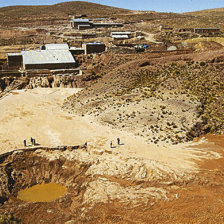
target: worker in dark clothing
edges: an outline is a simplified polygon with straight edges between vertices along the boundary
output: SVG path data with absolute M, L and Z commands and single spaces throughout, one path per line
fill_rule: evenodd
M 35 146 L 36 145 L 36 141 L 33 137 L 33 145 Z
M 112 148 L 112 140 L 110 143 L 110 148 Z
M 120 138 L 117 138 L 117 142 L 119 146 L 120 144 Z
M 24 141 L 24 147 L 26 147 L 27 146 L 26 141 L 25 139 Z
M 33 146 L 33 140 L 34 140 L 31 136 L 31 143 Z

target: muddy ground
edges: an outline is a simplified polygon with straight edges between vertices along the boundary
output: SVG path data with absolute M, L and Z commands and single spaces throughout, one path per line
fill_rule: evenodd
M 115 156 L 113 152 L 104 151 L 103 154 L 96 153 L 96 149 L 90 147 L 86 149 L 71 149 L 64 148 L 60 149 L 54 148 L 49 149 L 43 148 L 15 152 L 1 159 L 1 195 L 5 196 L 5 201 L 0 210 L 2 212 L 12 213 L 24 223 L 51 223 L 53 219 L 55 223 L 151 223 L 222 223 L 224 218 L 223 207 L 224 194 L 223 181 L 223 152 L 224 154 L 223 136 L 213 136 L 211 135 L 189 146 L 194 153 L 201 156 L 190 160 L 195 164 L 195 169 L 191 170 L 187 169 L 181 171 L 177 169 L 172 170 L 178 173 L 173 176 L 172 171 L 168 169 L 161 171 L 161 164 L 154 167 L 150 175 L 140 177 L 142 174 L 141 169 L 136 170 L 136 165 L 128 172 L 122 173 L 122 169 L 115 170 L 111 162 L 109 167 L 105 164 L 111 160 L 107 157 Z M 67 187 L 67 194 L 52 202 L 38 203 L 24 202 L 16 198 L 17 191 L 41 182 L 52 182 L 61 184 Z M 146 165 L 153 164 L 153 161 L 146 161 L 143 159 L 138 161 L 139 166 Z M 209 152 L 211 153 L 209 157 L 204 156 Z M 119 159 L 116 159 L 116 164 L 120 163 Z M 157 171 L 157 176 L 152 174 Z M 161 179 L 158 177 L 162 175 Z

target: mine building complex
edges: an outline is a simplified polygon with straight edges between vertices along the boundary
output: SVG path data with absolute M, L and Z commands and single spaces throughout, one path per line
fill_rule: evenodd
M 40 50 L 24 51 L 20 53 L 8 53 L 7 55 L 8 63 L 9 67 L 20 67 L 24 69 L 24 70 L 37 69 L 60 69 L 75 68 L 76 66 L 76 62 L 74 58 L 69 50 L 69 46 L 66 44 L 47 44 L 40 47 Z
M 122 23 L 106 22 L 93 22 L 92 20 L 88 19 L 74 19 L 70 21 L 70 24 L 72 28 L 82 30 L 94 28 L 106 28 L 119 27 L 123 27 L 123 24 Z
M 77 67 L 77 64 L 74 58 L 75 55 L 86 54 L 100 53 L 105 51 L 106 47 L 104 43 L 100 42 L 92 42 L 88 43 L 83 43 L 82 48 L 70 47 L 66 44 L 46 44 L 40 47 L 40 50 L 36 50 L 22 51 L 19 53 L 8 53 L 7 56 L 8 66 L 11 68 L 18 68 L 16 69 L 22 68 L 22 70 L 30 70 L 47 69 L 51 70 L 58 69 L 73 69 Z

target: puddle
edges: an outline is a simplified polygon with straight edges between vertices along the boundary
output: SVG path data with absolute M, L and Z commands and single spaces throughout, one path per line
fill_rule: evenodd
M 55 200 L 60 197 L 64 195 L 67 189 L 66 188 L 66 187 L 59 184 L 51 183 L 47 183 L 49 184 L 42 183 L 42 184 L 31 186 L 33 187 L 27 188 L 18 192 L 17 198 L 27 202 L 50 202 Z

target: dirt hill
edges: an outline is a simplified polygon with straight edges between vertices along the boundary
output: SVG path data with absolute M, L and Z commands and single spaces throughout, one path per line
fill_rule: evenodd
M 71 112 L 77 111 L 83 115 L 95 116 L 101 122 L 141 136 L 147 138 L 149 142 L 160 143 L 164 142 L 176 144 L 206 133 L 221 133 L 223 129 L 223 95 L 223 56 L 223 51 L 215 51 L 206 53 L 179 55 L 169 55 L 159 58 L 149 58 L 153 56 L 149 54 L 140 54 L 137 60 L 133 58 L 127 61 L 128 55 L 124 56 L 116 55 L 116 60 L 120 59 L 120 63 L 116 63 L 116 67 L 104 75 L 78 94 L 67 99 L 63 107 Z M 106 62 L 103 61 L 103 56 L 101 56 L 101 66 L 106 66 Z
M 191 16 L 192 16 L 192 20 L 188 21 L 189 26 L 190 25 L 195 23 L 197 25 L 202 27 L 204 24 L 204 27 L 215 27 L 219 28 L 223 31 L 224 12 L 224 8 L 218 8 L 216 9 L 211 9 L 199 11 L 185 13 L 182 15 Z
M 224 17 L 223 8 L 200 11 L 180 14 L 174 13 L 163 13 L 148 11 L 139 11 L 137 12 L 129 10 L 92 3 L 81 1 L 74 1 L 72 2 L 66 2 L 58 4 L 53 5 L 33 6 L 16 6 L 6 7 L 0 8 L 0 26 L 5 27 L 23 26 L 32 25 L 49 25 L 66 23 L 69 18 L 69 15 L 86 14 L 90 17 L 114 17 L 122 19 L 128 22 L 135 22 L 149 21 L 153 25 L 161 25 L 165 27 L 217 27 L 222 29 L 223 25 Z
M 222 14 L 223 17 L 224 9 L 224 8 L 216 8 L 214 9 L 209 9 L 198 11 L 184 13 L 184 14 L 189 15 L 199 16 L 200 14 L 200 16 L 205 15 L 211 15 L 209 16 L 213 15 L 218 16 Z
M 66 2 L 54 5 L 44 6 L 13 6 L 0 8 L 0 26 L 17 26 L 18 24 L 22 25 L 35 22 L 37 24 L 41 22 L 42 24 L 51 22 L 53 24 L 56 22 L 60 23 L 64 20 L 68 20 L 68 16 L 71 15 L 87 14 L 89 16 L 102 17 L 111 16 L 115 14 L 118 14 L 131 12 L 130 10 L 122 9 L 103 5 L 92 3 L 80 1 L 76 1 L 72 2 Z

